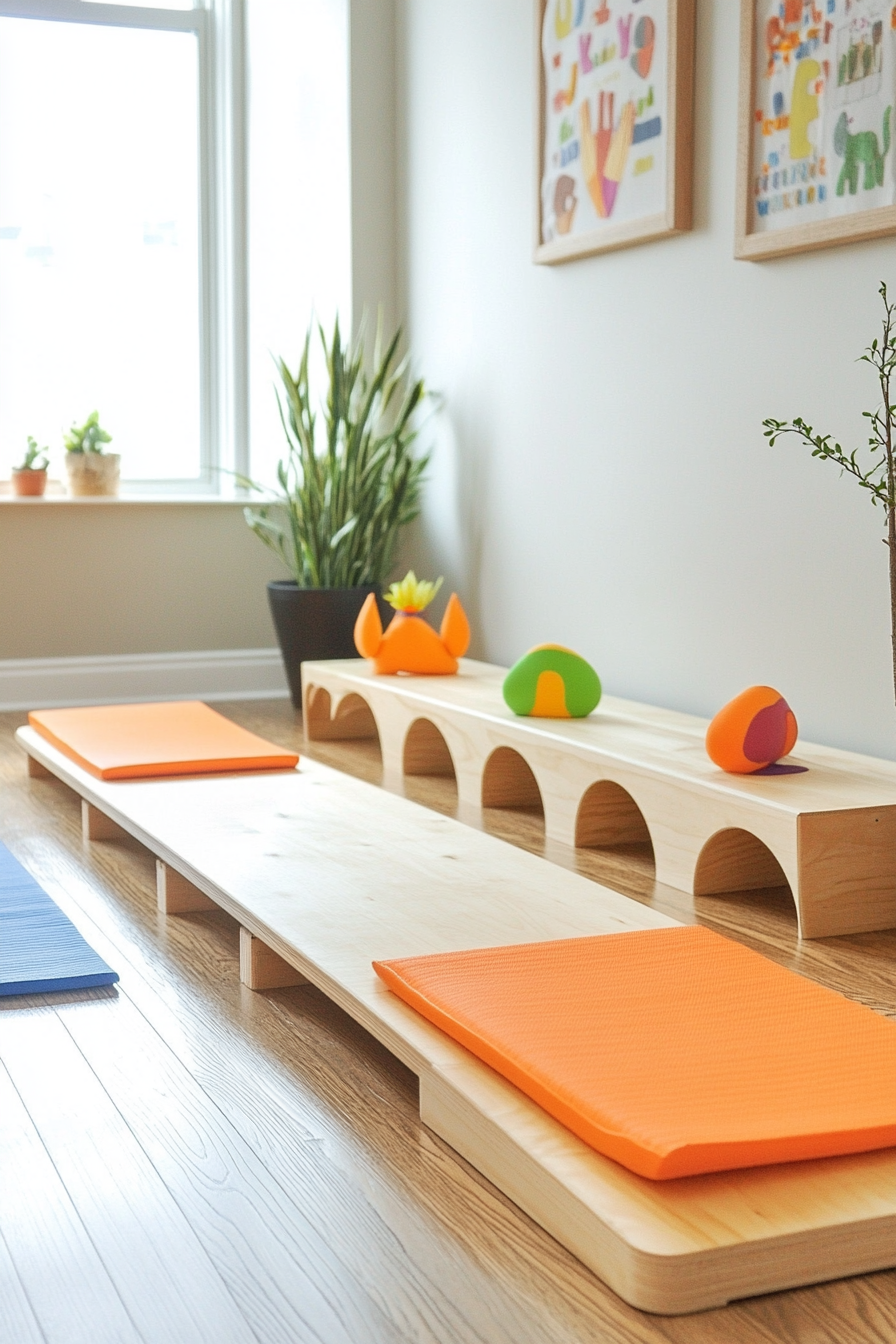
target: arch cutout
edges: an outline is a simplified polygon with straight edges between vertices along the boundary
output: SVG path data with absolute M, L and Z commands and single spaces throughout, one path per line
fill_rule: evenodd
M 482 807 L 519 810 L 537 812 L 544 816 L 543 799 L 533 771 L 521 754 L 509 747 L 503 746 L 495 749 L 487 759 L 482 776 Z
M 375 739 L 379 745 L 379 734 L 375 718 L 367 702 L 359 695 L 353 692 L 346 695 L 338 702 L 334 716 L 331 711 L 331 695 L 325 688 L 312 685 L 307 688 L 306 700 L 305 733 L 308 740 L 316 741 L 359 739 Z
M 450 750 L 441 731 L 429 719 L 419 718 L 412 723 L 405 738 L 403 753 L 403 770 L 405 775 L 418 776 L 435 776 L 456 779 L 456 772 Z
M 728 828 L 717 832 L 706 841 L 699 855 L 694 876 L 693 890 L 696 897 L 769 888 L 786 888 L 792 901 L 793 895 L 788 880 L 779 862 L 767 845 L 751 833 L 741 828 Z
M 580 802 L 576 816 L 575 843 L 577 848 L 603 849 L 634 845 L 648 847 L 653 858 L 653 845 L 645 818 L 632 797 L 621 785 L 609 780 L 600 780 L 588 787 Z

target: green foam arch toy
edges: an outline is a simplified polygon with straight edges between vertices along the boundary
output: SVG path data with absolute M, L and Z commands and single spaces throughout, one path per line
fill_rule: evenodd
M 548 644 L 534 647 L 510 669 L 503 683 L 503 698 L 512 712 L 520 716 L 571 718 L 585 717 L 595 709 L 601 699 L 602 689 L 598 674 L 584 658 L 563 646 Z

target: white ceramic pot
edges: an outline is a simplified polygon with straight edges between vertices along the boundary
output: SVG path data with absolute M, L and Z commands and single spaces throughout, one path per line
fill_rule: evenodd
M 69 495 L 76 497 L 113 497 L 118 495 L 120 468 L 120 454 L 88 452 L 66 452 L 66 463 Z

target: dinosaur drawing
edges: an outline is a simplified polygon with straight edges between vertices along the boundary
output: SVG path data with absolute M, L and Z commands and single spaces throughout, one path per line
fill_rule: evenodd
M 882 132 L 883 146 L 881 151 L 876 132 L 869 130 L 852 134 L 849 130 L 849 121 L 846 111 L 842 112 L 834 130 L 834 147 L 836 154 L 844 159 L 836 189 L 837 196 L 843 196 L 847 185 L 851 196 L 857 194 L 860 168 L 864 166 L 863 189 L 868 190 L 883 184 L 885 157 L 890 148 L 890 123 L 892 107 L 888 107 L 883 114 Z

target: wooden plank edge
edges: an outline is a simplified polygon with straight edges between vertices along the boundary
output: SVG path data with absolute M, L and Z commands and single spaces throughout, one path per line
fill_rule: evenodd
M 317 988 L 372 1035 L 417 1075 L 426 1064 L 415 1049 L 367 1010 L 362 1002 L 326 973 L 284 941 L 250 910 L 185 863 L 158 838 L 145 830 L 94 792 L 92 777 L 47 743 L 47 750 L 33 729 L 22 727 L 17 730 L 16 738 L 27 753 L 34 751 L 35 756 L 53 775 L 87 802 L 100 810 L 153 855 L 157 862 L 172 870 L 209 898 L 213 905 L 232 917 L 249 933 L 265 944 L 309 983 Z
M 536 248 L 533 260 L 538 265 L 557 265 L 568 261 L 620 250 L 680 234 L 687 231 L 687 227 L 679 227 L 670 223 L 666 210 L 631 223 L 609 225 L 604 229 L 595 229 L 586 234 L 578 235 L 573 239 L 564 238 L 541 244 Z
M 90 802 L 82 796 L 81 805 L 82 833 L 85 842 L 117 840 L 129 835 L 128 830 L 111 817 L 101 808 Z
M 93 790 L 93 778 L 75 763 L 70 761 L 48 744 L 44 745 L 33 729 L 24 726 L 16 730 L 16 739 L 28 755 L 32 755 L 52 776 L 79 796 L 82 803 L 86 803 L 153 854 L 156 859 L 177 872 L 200 891 L 207 895 L 214 905 L 219 905 L 210 886 L 201 876 L 179 861 L 177 855 L 167 849 L 164 843 L 146 831 Z M 236 911 L 227 911 L 239 917 Z
M 669 142 L 674 157 L 671 172 L 667 172 L 667 217 L 672 230 L 677 233 L 691 231 L 693 227 L 694 164 L 696 149 L 694 142 L 696 46 L 696 0 L 679 0 L 670 11 L 670 24 L 667 80 L 670 93 Z
M 892 1268 L 896 1263 L 896 1214 L 726 1245 L 711 1249 L 663 1255 L 633 1245 L 567 1187 L 493 1119 L 443 1077 L 428 1069 L 420 1075 L 420 1112 L 423 1122 L 631 1306 L 649 1313 L 666 1316 L 682 1315 L 719 1308 L 740 1299 Z
M 431 1064 L 387 1022 L 377 1017 L 356 995 L 288 945 L 227 894 L 216 888 L 216 903 L 270 948 L 287 953 L 282 959 L 301 974 L 368 1031 L 420 1078 L 421 1118 L 436 1133 L 622 1297 L 638 1309 L 663 1315 L 677 1315 L 718 1307 L 738 1298 L 887 1269 L 896 1265 L 896 1215 L 887 1215 L 708 1250 L 664 1256 L 638 1249 L 607 1227 L 593 1211 L 470 1099 L 436 1075 Z M 67 777 L 59 776 L 76 791 L 89 781 L 65 761 Z M 126 829 L 152 852 L 165 848 L 132 824 Z M 682 1271 L 692 1271 L 700 1280 L 692 1287 L 682 1287 Z M 532 1203 L 531 1185 L 544 1186 L 545 1194 Z M 471 1126 L 477 1138 L 471 1140 L 468 1132 Z
M 51 779 L 55 777 L 49 769 L 45 766 L 34 756 L 26 752 L 27 773 L 30 778 L 39 779 Z

